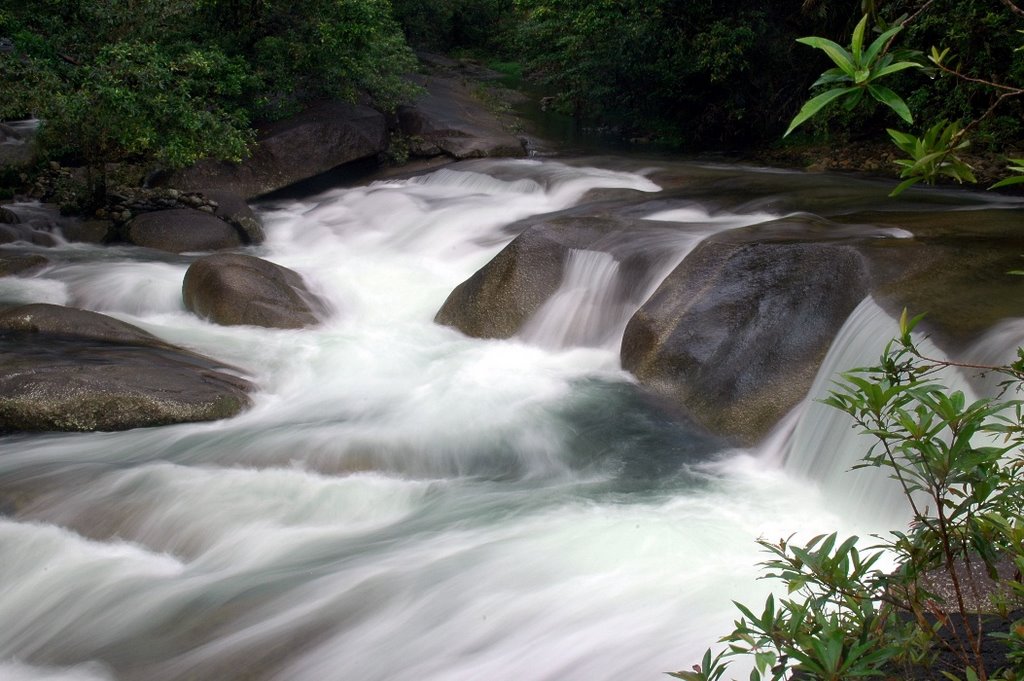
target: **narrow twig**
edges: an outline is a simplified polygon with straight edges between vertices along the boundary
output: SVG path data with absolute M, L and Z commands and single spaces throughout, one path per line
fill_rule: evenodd
M 933 4 L 934 4 L 935 0 L 927 0 L 919 9 L 909 16 L 899 24 L 904 27 L 914 21 L 917 17 L 923 13 Z
M 1019 16 L 1024 18 L 1024 9 L 1022 9 L 1010 0 L 1001 0 L 1002 4 L 1006 6 L 1010 11 Z

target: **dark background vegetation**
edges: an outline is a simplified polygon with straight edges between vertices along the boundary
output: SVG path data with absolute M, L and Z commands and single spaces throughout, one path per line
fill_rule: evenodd
M 252 125 L 292 114 L 317 98 L 342 97 L 389 110 L 413 92 L 401 76 L 415 69 L 414 49 L 461 54 L 523 74 L 551 92 L 557 109 L 576 116 L 580 124 L 689 149 L 731 150 L 774 143 L 810 92 L 808 88 L 829 64 L 821 53 L 793 42 L 799 36 L 822 35 L 843 44 L 866 8 L 890 23 L 922 6 L 922 0 L 775 0 L 382 0 L 37 0 L 31 3 L 0 0 L 0 121 L 35 115 L 47 121 L 41 139 L 51 156 L 84 162 L 142 159 L 179 167 L 205 155 L 241 159 L 253 137 Z M 950 48 L 965 72 L 998 82 L 1024 83 L 1021 21 L 996 0 L 938 0 L 901 35 L 899 47 L 926 52 L 933 45 Z M 914 70 L 895 77 L 892 84 L 922 120 L 976 118 L 997 96 L 993 89 Z M 850 113 L 839 109 L 800 129 L 796 141 L 877 139 L 881 127 L 900 124 L 889 110 L 868 104 Z M 1015 147 L 1024 136 L 1020 102 L 1010 101 L 976 131 L 976 144 L 998 150 Z

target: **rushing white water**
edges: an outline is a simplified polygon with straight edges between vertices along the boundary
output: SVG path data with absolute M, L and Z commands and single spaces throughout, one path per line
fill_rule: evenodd
M 562 286 L 527 323 L 519 336 L 525 340 L 553 348 L 579 346 L 616 347 L 621 337 L 619 321 L 636 310 L 625 311 L 625 301 L 619 302 L 616 287 L 619 281 L 619 263 L 612 255 L 604 252 L 572 249 L 568 255 Z
M 769 586 L 755 580 L 756 538 L 850 527 L 814 485 L 772 463 L 773 452 L 730 452 L 673 421 L 640 397 L 607 334 L 626 317 L 591 324 L 568 319 L 568 308 L 605 315 L 619 267 L 612 256 L 579 251 L 570 259 L 561 298 L 541 317 L 562 318 L 560 328 L 506 341 L 474 340 L 431 321 L 448 294 L 512 238 L 507 225 L 525 217 L 568 209 L 596 189 L 652 194 L 659 188 L 643 175 L 546 161 L 479 161 L 408 179 L 331 191 L 309 199 L 284 199 L 260 206 L 269 240 L 252 253 L 295 269 L 332 305 L 332 315 L 318 328 L 291 331 L 215 326 L 184 312 L 178 292 L 189 259 L 134 250 L 61 245 L 49 253 L 53 264 L 32 279 L 0 279 L 0 301 L 62 301 L 111 314 L 184 346 L 247 369 L 260 387 L 254 408 L 231 421 L 109 433 L 9 437 L 0 440 L 0 678 L 39 681 L 176 681 L 182 679 L 373 680 L 650 680 L 693 663 L 735 617 L 730 600 L 759 601 Z M 688 205 L 652 220 L 691 224 L 671 240 L 676 259 L 709 232 L 758 221 L 760 216 L 708 216 Z

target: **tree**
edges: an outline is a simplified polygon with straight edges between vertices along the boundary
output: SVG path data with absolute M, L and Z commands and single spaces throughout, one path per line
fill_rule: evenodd
M 49 155 L 84 165 L 89 169 L 92 202 L 102 202 L 108 163 L 131 162 L 177 168 L 207 156 L 240 161 L 255 137 L 251 123 L 293 113 L 317 98 L 338 97 L 353 100 L 365 93 L 382 109 L 391 109 L 413 90 L 403 77 L 416 63 L 391 15 L 388 0 L 317 0 L 297 4 L 274 0 L 44 0 L 29 5 L 6 0 L 0 3 L 0 37 L 6 37 L 11 48 L 0 53 L 0 79 L 4 84 L 4 96 L 0 102 L 0 120 L 33 116 L 41 120 L 39 142 Z

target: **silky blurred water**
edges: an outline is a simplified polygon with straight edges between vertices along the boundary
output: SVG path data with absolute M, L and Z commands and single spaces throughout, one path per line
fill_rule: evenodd
M 133 249 L 59 244 L 51 265 L 32 279 L 0 279 L 0 301 L 53 301 L 101 311 L 145 328 L 162 338 L 245 369 L 259 388 L 253 409 L 229 421 L 110 433 L 10 436 L 0 441 L 0 678 L 18 681 L 343 680 L 646 680 L 692 664 L 734 619 L 732 600 L 759 601 L 770 586 L 756 580 L 757 538 L 858 528 L 814 482 L 835 472 L 813 472 L 814 451 L 833 436 L 796 425 L 755 451 L 735 451 L 686 427 L 645 397 L 618 364 L 618 339 L 632 309 L 607 295 L 620 274 L 615 259 L 603 253 L 573 252 L 562 289 L 516 339 L 474 340 L 431 321 L 449 293 L 515 236 L 507 227 L 522 218 L 570 209 L 606 190 L 639 201 L 661 190 L 645 173 L 550 160 L 464 162 L 423 176 L 259 203 L 269 240 L 249 252 L 298 271 L 330 305 L 331 315 L 317 328 L 291 331 L 215 326 L 186 313 L 179 294 L 189 258 Z M 706 235 L 778 217 L 770 212 L 715 214 L 689 203 L 644 215 L 676 231 L 658 245 L 668 250 L 666 272 Z M 860 312 L 881 326 L 859 331 L 850 323 L 844 344 L 867 348 L 893 329 L 883 314 L 867 306 Z M 812 463 L 787 469 L 781 464 L 794 446 Z

